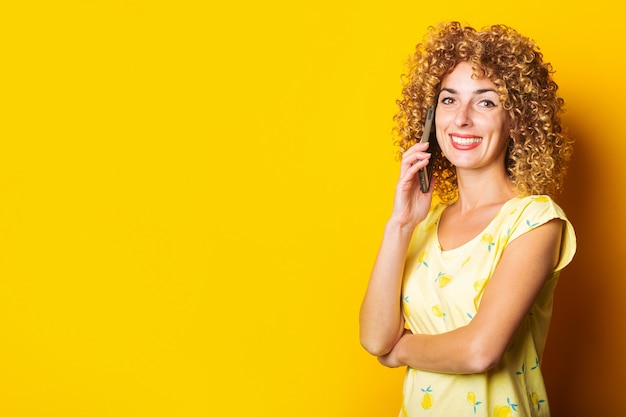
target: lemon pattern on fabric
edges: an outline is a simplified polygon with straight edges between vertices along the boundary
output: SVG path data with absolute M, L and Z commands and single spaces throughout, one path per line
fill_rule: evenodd
M 428 267 L 428 263 L 423 259 L 427 258 L 427 254 L 426 252 L 422 252 L 419 256 L 417 260 L 418 266 L 422 266 Z
M 442 309 L 440 305 L 434 305 L 432 308 L 432 312 L 436 317 L 443 318 L 445 314 Z
M 488 279 L 481 279 L 474 282 L 474 287 L 475 291 L 481 291 L 483 288 L 487 280 Z
M 487 373 L 463 375 L 433 373 L 409 368 L 405 375 L 402 403 L 399 415 L 403 417 L 431 416 L 524 417 L 550 417 L 549 406 L 540 363 L 551 315 L 552 295 L 560 272 L 573 258 L 576 247 L 575 232 L 561 208 L 548 196 L 529 196 L 508 200 L 485 229 L 473 239 L 456 249 L 445 251 L 439 246 L 436 226 L 445 208 L 441 203 L 434 204 L 428 216 L 417 228 L 407 255 L 402 290 L 402 307 L 407 327 L 414 333 L 437 334 L 451 331 L 469 324 L 480 310 L 480 303 L 491 276 L 507 246 L 518 237 L 554 219 L 562 219 L 564 229 L 559 260 L 556 267 L 540 292 L 529 314 L 515 334 L 500 362 Z
M 513 411 L 517 411 L 518 404 L 512 404 L 510 398 L 507 398 L 507 404 L 503 405 L 496 405 L 494 409 L 494 417 L 509 417 L 513 415 Z
M 493 246 L 495 246 L 495 244 L 493 240 L 493 236 L 490 234 L 483 234 L 481 238 L 481 242 L 487 246 L 488 251 L 491 251 Z
M 544 399 L 540 399 L 537 393 L 536 392 L 532 392 L 530 395 L 530 399 L 533 406 L 539 411 L 541 408 L 542 403 L 546 403 Z
M 409 297 L 407 296 L 406 295 L 403 299 L 402 305 L 403 313 L 405 317 L 410 317 L 411 313 L 410 312 L 409 301 Z
M 482 403 L 481 401 L 477 401 L 476 395 L 475 393 L 470 391 L 467 395 L 467 400 L 471 407 L 472 405 L 474 413 L 475 415 L 477 411 L 477 407 Z
M 438 283 L 439 288 L 443 288 L 449 284 L 452 279 L 452 277 L 446 273 L 440 272 L 436 280 Z
M 423 396 L 421 403 L 421 407 L 425 410 L 428 410 L 432 408 L 434 399 L 430 385 L 426 388 L 421 389 Z

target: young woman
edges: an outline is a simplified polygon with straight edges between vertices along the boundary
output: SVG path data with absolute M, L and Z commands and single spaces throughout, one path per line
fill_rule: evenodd
M 387 367 L 407 366 L 400 416 L 550 416 L 541 370 L 541 359 L 551 316 L 553 292 L 560 270 L 572 260 L 576 248 L 573 226 L 551 197 L 560 190 L 572 148 L 571 140 L 563 133 L 559 118 L 564 101 L 556 95 L 557 86 L 551 78 L 552 70 L 532 41 L 502 24 L 479 31 L 455 22 L 432 27 L 410 60 L 396 119 L 399 146 L 402 158 L 392 214 L 388 222 L 360 312 L 360 334 L 362 346 Z M 435 139 L 428 143 L 417 143 L 423 132 L 426 114 L 435 105 Z M 428 192 L 421 191 L 417 172 L 429 165 L 434 175 Z

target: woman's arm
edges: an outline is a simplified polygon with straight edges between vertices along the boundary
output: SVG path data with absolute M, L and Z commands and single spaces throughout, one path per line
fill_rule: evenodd
M 432 200 L 433 183 L 429 193 L 422 193 L 419 189 L 419 183 L 416 173 L 427 164 L 430 156 L 426 151 L 428 144 L 418 143 L 405 152 L 402 159 L 400 177 L 396 190 L 392 215 L 385 228 L 383 238 L 360 311 L 360 340 L 364 348 L 373 355 L 378 356 L 388 354 L 403 334 L 404 322 L 401 310 L 401 285 L 407 251 L 415 228 L 426 216 Z
M 413 231 L 392 222 L 387 222 L 383 239 L 370 279 L 360 311 L 360 333 L 361 343 L 366 350 L 373 355 L 380 356 L 389 353 L 401 336 L 404 328 L 404 321 L 401 310 L 401 285 L 406 255 Z
M 482 298 L 479 310 L 468 325 L 449 332 L 437 335 L 413 334 L 404 334 L 388 354 L 379 356 L 379 361 L 388 367 L 409 366 L 414 368 L 434 372 L 463 374 L 484 372 L 498 363 L 522 321 L 528 313 L 546 280 L 550 277 L 559 257 L 563 224 L 561 220 L 555 219 L 519 237 L 508 245 L 486 288 Z

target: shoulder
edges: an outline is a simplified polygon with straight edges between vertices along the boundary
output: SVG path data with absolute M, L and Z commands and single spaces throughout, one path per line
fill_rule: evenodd
M 566 218 L 564 211 L 552 198 L 546 195 L 529 195 L 531 196 L 517 197 L 510 200 L 506 205 L 509 209 L 510 214 L 514 215 L 517 212 L 528 214 L 535 214 L 540 215 L 545 212 L 548 215 L 555 215 L 558 217 Z
M 439 222 L 442 213 L 447 206 L 447 204 L 437 200 L 433 199 L 428 213 L 425 219 L 420 222 L 417 228 L 423 231 L 431 231 Z
M 572 258 L 576 249 L 576 238 L 573 226 L 562 209 L 551 197 L 544 195 L 533 195 L 522 197 L 516 197 L 505 204 L 505 209 L 501 219 L 501 225 L 506 228 L 507 240 L 509 243 L 517 238 L 554 220 L 561 220 L 561 244 L 562 266 L 566 265 Z
M 437 231 L 438 225 L 443 211 L 447 205 L 438 200 L 433 199 L 427 217 L 418 224 L 413 236 L 408 254 L 425 250 L 428 248 L 438 246 Z
M 512 198 L 503 207 L 500 214 L 501 221 L 510 226 L 521 230 L 534 228 L 542 225 L 553 219 L 560 219 L 566 222 L 569 222 L 565 213 L 561 207 L 550 197 L 545 195 L 533 195 L 529 196 Z

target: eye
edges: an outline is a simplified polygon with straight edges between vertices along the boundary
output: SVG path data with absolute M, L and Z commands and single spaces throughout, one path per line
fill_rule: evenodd
M 444 97 L 441 99 L 441 103 L 444 104 L 451 104 L 455 101 L 450 97 Z
M 497 105 L 494 101 L 487 99 L 483 99 L 485 100 L 481 100 L 478 104 L 478 106 L 488 108 L 492 108 L 497 106 Z

